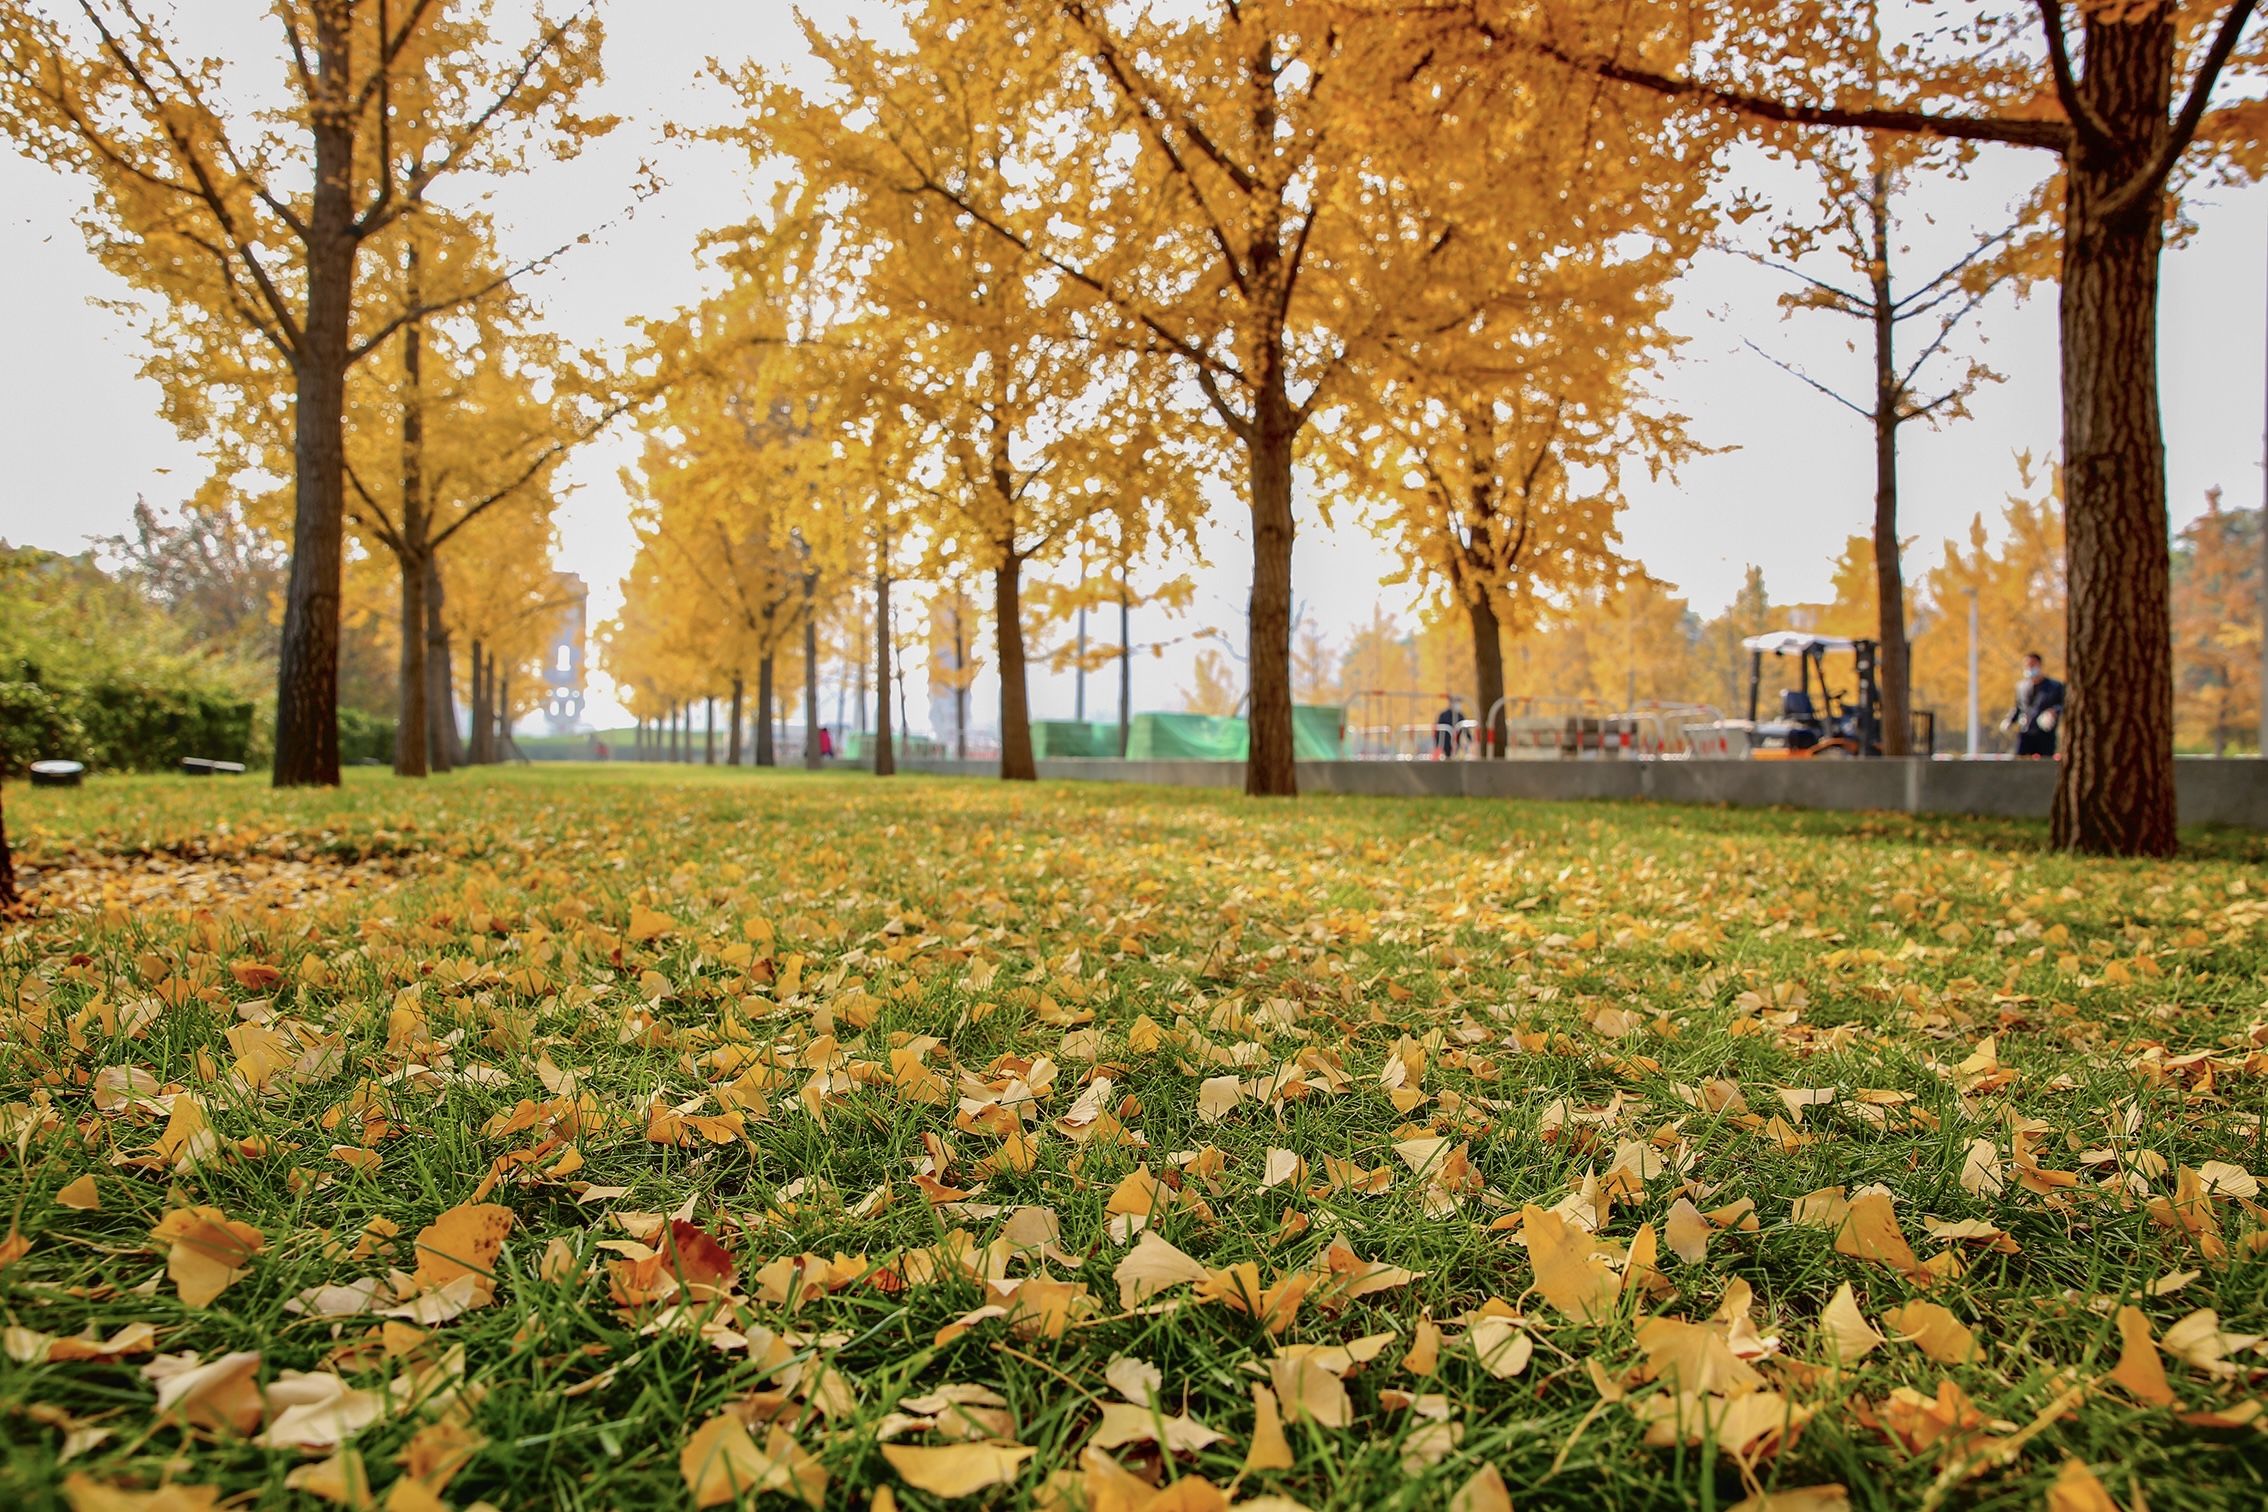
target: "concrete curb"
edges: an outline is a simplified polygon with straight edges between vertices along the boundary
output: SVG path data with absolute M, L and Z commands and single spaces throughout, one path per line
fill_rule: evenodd
M 1380 796 L 1488 798 L 1531 801 L 1648 800 L 1666 803 L 2046 819 L 2058 774 L 2052 762 L 1902 760 L 1832 762 L 1678 761 L 1370 761 L 1300 762 L 1298 771 L 1302 792 Z M 2257 759 L 2180 758 L 2175 765 L 2180 822 L 2268 830 L 2268 762 Z M 1117 782 L 1232 790 L 1242 788 L 1244 766 L 1235 762 L 1075 758 L 1040 761 L 1037 772 L 1045 780 Z M 996 777 L 995 763 L 941 760 L 901 762 L 901 770 L 927 776 Z

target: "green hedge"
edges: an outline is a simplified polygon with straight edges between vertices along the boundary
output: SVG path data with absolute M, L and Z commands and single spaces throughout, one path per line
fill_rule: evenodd
M 90 753 L 86 730 L 78 717 L 75 699 L 59 696 L 36 682 L 10 680 L 0 682 L 0 776 L 22 777 L 31 762 L 44 759 L 88 760 Z
M 186 755 L 245 762 L 253 753 L 254 707 L 251 701 L 196 687 L 157 687 L 108 682 L 87 687 L 51 686 L 28 680 L 0 682 L 0 771 L 19 777 L 31 761 L 43 759 L 79 760 L 100 771 L 150 771 L 171 769 Z
M 396 722 L 350 708 L 341 708 L 338 716 L 341 765 L 368 764 L 372 763 L 392 765 L 394 755 Z

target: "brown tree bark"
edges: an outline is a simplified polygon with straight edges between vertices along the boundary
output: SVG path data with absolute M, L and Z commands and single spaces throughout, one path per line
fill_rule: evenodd
M 426 547 L 427 517 L 424 478 L 422 394 L 422 321 L 412 318 L 403 329 L 403 371 L 401 431 L 401 516 L 396 560 L 400 578 L 400 654 L 394 770 L 398 776 L 422 778 L 430 774 L 432 744 L 429 728 L 431 697 L 428 658 L 426 595 L 430 555 Z M 413 221 L 405 253 L 405 304 L 414 309 L 422 300 L 418 250 Z
M 21 899 L 5 826 L 4 807 L 4 795 L 0 795 L 0 909 L 14 908 L 20 904 Z
M 1482 718 L 1489 720 L 1487 756 L 1494 760 L 1508 755 L 1508 722 L 1503 705 L 1506 691 L 1500 617 L 1486 591 L 1467 597 L 1466 607 L 1473 646 L 1477 697 Z
M 456 719 L 452 640 L 444 618 L 444 582 L 436 561 L 429 557 L 425 565 L 427 662 L 429 685 L 427 722 L 429 770 L 444 774 L 463 762 L 464 750 Z
M 727 765 L 737 768 L 743 764 L 743 740 L 745 679 L 737 673 L 732 677 L 730 704 L 730 730 L 728 744 Z
M 357 243 L 351 189 L 355 173 L 355 118 L 344 97 L 351 84 L 346 8 L 318 7 L 315 106 L 309 113 L 314 150 L 311 198 L 307 209 L 304 317 L 295 356 L 294 529 L 280 649 L 273 782 L 278 787 L 339 784 L 340 776 L 337 694 L 343 552 L 345 471 L 343 428 L 346 375 L 351 351 L 351 312 Z
M 807 770 L 819 770 L 822 766 L 819 735 L 819 670 L 815 598 L 817 583 L 817 574 L 808 572 L 803 577 L 804 601 L 803 623 L 804 633 L 804 704 L 805 724 L 803 764 Z
M 469 761 L 475 765 L 487 765 L 494 761 L 492 696 L 493 688 L 493 657 L 479 640 L 475 640 L 471 649 L 471 659 L 473 676 L 471 721 L 473 730 Z
M 2113 199 L 2146 165 L 2164 138 L 2174 47 L 2173 22 L 2161 15 L 2115 23 L 2088 21 L 2082 97 L 2102 119 L 2133 126 L 2106 143 L 2081 145 L 2067 158 L 2065 236 L 2061 291 L 2069 671 L 2061 776 L 2051 812 L 2055 846 L 2096 854 L 2164 856 L 2176 850 L 2169 532 L 2159 400 L 2156 309 L 2164 208 L 2157 186 L 2123 207 Z
M 958 760 L 967 760 L 968 717 L 971 700 L 971 690 L 966 672 L 968 661 L 968 634 L 965 615 L 965 594 L 957 585 L 953 618 L 953 634 L 955 681 L 953 692 L 955 715 L 955 753 Z
M 1032 781 L 1037 779 L 1028 704 L 1028 679 L 1021 621 L 1020 580 L 1022 561 L 1011 548 L 1003 548 L 1000 565 L 994 570 L 996 643 L 1000 684 L 1001 778 L 1007 781 Z
M 1122 576 L 1119 596 L 1120 664 L 1118 715 L 1119 731 L 1118 753 L 1122 760 L 1129 755 L 1131 718 L 1131 658 L 1129 594 Z
M 892 717 L 890 707 L 892 669 L 889 599 L 891 580 L 887 572 L 878 566 L 875 578 L 875 642 L 876 702 L 874 774 L 880 777 L 895 776 L 896 760 L 892 737 Z M 887 561 L 886 542 L 877 554 L 880 561 Z
M 1245 791 L 1252 796 L 1296 796 L 1297 790 L 1290 668 L 1293 546 L 1293 459 L 1297 420 L 1278 384 L 1262 389 L 1247 446 L 1254 560 L 1249 606 L 1248 656 L 1250 738 Z
M 425 597 L 427 579 L 422 562 L 398 553 L 401 638 L 394 759 L 395 775 L 424 779 L 432 771 L 432 739 L 429 727 L 431 682 L 427 667 L 429 648 L 423 627 L 426 618 Z
M 764 768 L 774 767 L 777 763 L 773 710 L 775 695 L 775 657 L 768 650 L 760 659 L 757 697 L 755 711 L 755 765 Z
M 1873 256 L 1870 263 L 1875 370 L 1874 438 L 1875 442 L 1876 490 L 1873 536 L 1877 598 L 1878 681 L 1881 695 L 1881 748 L 1885 756 L 1900 757 L 1911 754 L 1910 650 L 1906 630 L 1901 542 L 1898 533 L 1898 430 L 1903 421 L 1904 394 L 1896 366 L 1896 308 L 1890 278 L 1890 189 L 1888 171 L 1878 163 L 1871 180 Z

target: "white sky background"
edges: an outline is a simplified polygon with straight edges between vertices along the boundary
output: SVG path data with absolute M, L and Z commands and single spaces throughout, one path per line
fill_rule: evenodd
M 1638 483 L 1622 523 L 1625 547 L 1707 613 L 1724 605 L 1754 562 L 1781 603 L 1824 597 L 1832 556 L 1872 518 L 1871 444 L 1865 423 L 1742 348 L 1743 336 L 1857 395 L 1867 381 L 1867 357 L 1846 347 L 1860 326 L 1825 313 L 1779 319 L 1780 276 L 1715 253 L 1699 260 L 1679 286 L 1674 325 L 1692 340 L 1657 386 L 1703 444 L 1728 449 L 1688 465 L 1675 482 Z M 557 328 L 580 344 L 620 346 L 632 318 L 667 314 L 714 284 L 693 250 L 701 232 L 747 220 L 755 209 L 749 165 L 735 148 L 660 139 L 664 118 L 695 126 L 724 119 L 733 101 L 701 75 L 704 58 L 782 62 L 803 54 L 787 5 L 775 0 L 643 0 L 608 6 L 608 81 L 594 103 L 629 120 L 582 160 L 504 186 L 493 203 L 513 248 L 526 256 L 559 244 L 627 202 L 638 161 L 651 158 L 671 187 L 597 245 L 579 250 L 531 287 Z M 0 539 L 70 551 L 125 526 L 137 494 L 168 507 L 194 491 L 199 463 L 158 417 L 156 390 L 135 377 L 139 354 L 119 320 L 87 302 L 121 292 L 86 252 L 71 218 L 84 188 L 11 154 L 0 163 L 0 319 L 12 360 L 0 366 Z M 2249 190 L 2194 201 L 2199 234 L 2165 260 L 2161 332 L 2170 494 L 2176 526 L 2202 512 L 2205 489 L 2219 484 L 2238 505 L 2258 501 L 2268 327 L 2268 192 Z M 1979 510 L 1992 519 L 2015 480 L 2014 453 L 2052 454 L 2057 443 L 2055 295 L 2051 284 L 2022 306 L 2000 296 L 1974 318 L 1967 336 L 2008 379 L 1972 400 L 1974 418 L 1942 430 L 1907 426 L 1901 453 L 1904 532 L 1915 540 L 1908 572 L 1924 572 Z M 593 621 L 613 612 L 634 543 L 617 474 L 637 448 L 625 426 L 576 455 L 566 473 L 575 490 L 560 510 L 561 564 L 594 586 Z M 1411 590 L 1378 586 L 1392 559 L 1349 508 L 1327 529 L 1305 508 L 1294 568 L 1297 600 L 1336 643 L 1383 602 L 1391 613 L 1411 608 Z M 2047 170 L 2045 154 L 1987 147 L 1967 183 L 1932 192 L 1914 234 L 1913 277 L 1933 275 Z M 1183 624 L 1136 616 L 1138 644 L 1213 624 L 1240 637 L 1249 561 L 1241 502 L 1221 496 L 1209 525 L 1196 605 Z M 275 29 L 256 0 L 198 1 L 191 38 L 251 65 L 246 87 L 261 87 Z M 1196 648 L 1136 661 L 1135 708 L 1174 708 Z M 1069 717 L 1072 678 L 1035 671 L 1033 716 Z M 1090 717 L 1115 710 L 1115 669 L 1089 685 Z M 972 724 L 988 728 L 997 693 L 987 678 L 974 691 Z M 926 680 L 917 672 L 907 695 L 916 729 L 927 725 Z M 603 725 L 619 715 L 601 678 L 590 712 Z M 855 0 L 814 0 L 807 8 L 826 18 L 856 7 Z M 1115 637 L 1115 614 L 1096 626 L 1097 638 Z M 1759 164 L 1765 185 L 1788 182 Z

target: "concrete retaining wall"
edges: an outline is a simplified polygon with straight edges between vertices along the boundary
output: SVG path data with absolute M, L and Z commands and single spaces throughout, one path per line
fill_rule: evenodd
M 1467 797 L 1553 801 L 1639 799 L 1673 803 L 2045 819 L 2058 775 L 2052 762 L 1912 760 L 1831 762 L 1675 761 L 1352 761 L 1299 763 L 1302 792 L 1415 797 Z M 2176 763 L 2180 821 L 2268 830 L 2268 761 L 2183 758 Z M 1245 768 L 1236 762 L 1063 759 L 1038 762 L 1042 779 L 1144 783 L 1168 786 L 1241 789 Z M 924 774 L 987 777 L 998 773 L 994 763 L 945 761 L 904 762 L 903 769 Z

